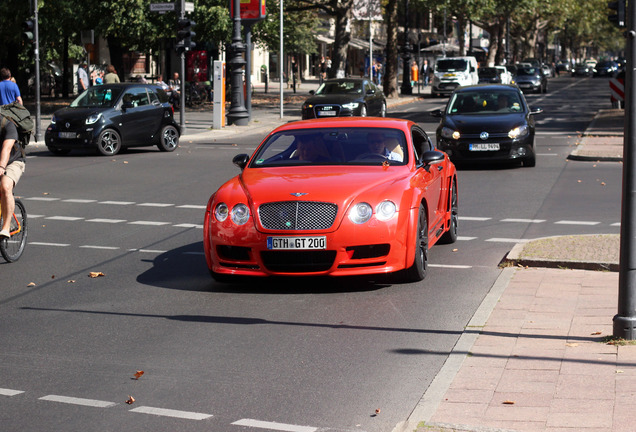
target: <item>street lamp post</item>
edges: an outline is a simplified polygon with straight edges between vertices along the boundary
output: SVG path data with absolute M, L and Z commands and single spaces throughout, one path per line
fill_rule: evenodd
M 401 93 L 404 95 L 412 95 L 412 88 L 410 80 L 410 68 L 411 52 L 412 50 L 409 42 L 408 29 L 408 0 L 404 0 L 405 9 L 404 14 L 404 44 L 402 52 L 403 56 L 403 82 L 401 88 Z
M 227 116 L 228 124 L 232 125 L 243 126 L 248 125 L 249 119 L 249 114 L 244 104 L 243 81 L 243 68 L 246 63 L 242 55 L 246 51 L 246 47 L 242 40 L 241 31 L 240 0 L 233 0 L 234 9 L 233 24 L 233 32 L 232 43 L 230 47 L 231 53 L 231 58 L 228 63 L 231 71 L 231 104 Z

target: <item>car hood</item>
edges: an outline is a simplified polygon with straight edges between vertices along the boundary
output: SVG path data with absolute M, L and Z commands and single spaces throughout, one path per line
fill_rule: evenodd
M 54 115 L 58 120 L 72 120 L 80 118 L 86 118 L 94 114 L 114 109 L 112 108 L 88 107 L 74 108 L 70 107 L 66 107 L 59 110 L 55 111 Z
M 410 172 L 408 166 L 394 166 L 387 168 L 379 166 L 355 166 L 337 167 L 329 166 L 284 168 L 246 169 L 238 178 L 241 187 L 256 210 L 263 203 L 271 202 L 300 200 L 305 201 L 328 202 L 338 204 L 340 216 L 356 199 L 378 202 L 389 198 L 399 204 L 405 189 L 409 189 L 408 180 Z M 230 183 L 229 187 L 233 188 L 236 184 Z M 341 172 L 344 168 L 348 172 Z
M 359 100 L 362 100 L 362 96 L 353 94 L 348 95 L 346 94 L 327 94 L 325 95 L 315 95 L 307 99 L 304 103 L 317 104 L 335 104 L 339 105 Z
M 506 133 L 513 128 L 526 123 L 525 113 L 510 113 L 508 114 L 486 115 L 459 115 L 447 116 L 444 121 L 444 125 L 454 130 L 458 130 L 462 133 L 480 133 L 484 131 L 491 133 Z

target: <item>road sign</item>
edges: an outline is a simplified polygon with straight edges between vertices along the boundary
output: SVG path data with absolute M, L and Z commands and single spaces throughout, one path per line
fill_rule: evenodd
M 185 2 L 184 5 L 185 6 L 184 9 L 185 12 L 194 12 L 194 3 L 192 2 Z
M 151 3 L 150 6 L 150 11 L 155 12 L 159 12 L 174 11 L 175 9 L 175 4 L 173 3 L 163 2 L 165 3 Z

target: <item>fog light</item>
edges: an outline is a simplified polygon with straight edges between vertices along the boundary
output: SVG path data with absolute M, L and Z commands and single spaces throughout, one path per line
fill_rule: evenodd
M 518 155 L 523 157 L 524 156 L 528 153 L 527 152 L 526 148 L 521 147 L 521 148 L 518 149 Z

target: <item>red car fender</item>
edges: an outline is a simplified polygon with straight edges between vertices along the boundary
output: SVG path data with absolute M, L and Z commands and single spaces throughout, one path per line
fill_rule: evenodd
M 215 194 L 212 194 L 208 202 L 205 213 L 204 218 L 203 236 L 204 244 L 204 252 L 208 268 L 212 268 L 211 252 L 210 231 L 210 219 L 214 210 L 212 207 L 215 198 Z

